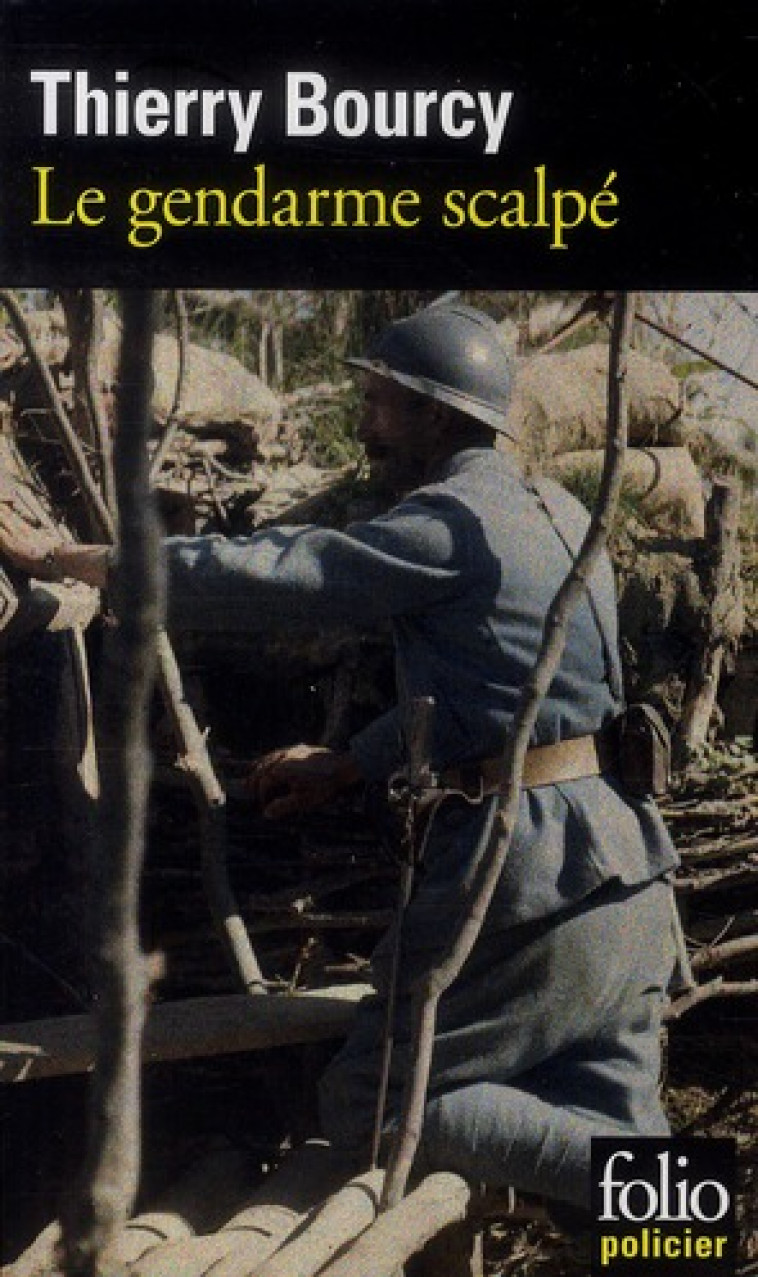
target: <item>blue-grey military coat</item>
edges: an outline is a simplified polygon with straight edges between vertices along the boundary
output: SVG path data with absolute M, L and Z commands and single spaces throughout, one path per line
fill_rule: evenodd
M 398 706 L 354 737 L 349 747 L 367 780 L 387 778 L 402 761 L 403 709 L 411 696 L 433 696 L 436 706 L 432 765 L 440 769 L 500 752 L 528 672 L 537 657 L 545 616 L 586 530 L 588 518 L 582 506 L 556 485 L 544 485 L 544 501 L 525 483 L 512 459 L 485 447 L 457 453 L 429 483 L 407 496 L 385 515 L 349 526 L 344 532 L 314 526 L 273 528 L 246 538 L 171 538 L 167 543 L 169 575 L 169 624 L 207 630 L 266 630 L 347 625 L 369 628 L 388 618 L 395 636 Z M 614 877 L 630 885 L 660 877 L 676 863 L 676 855 L 654 804 L 626 799 L 614 781 L 597 776 L 525 791 L 511 849 L 487 922 L 495 929 L 551 915 Z M 615 592 L 610 561 L 602 558 L 587 594 L 571 617 L 562 663 L 539 713 L 532 744 L 542 745 L 599 731 L 621 708 Z M 423 896 L 438 925 L 457 908 L 483 819 L 481 809 L 454 807 L 437 821 L 427 854 Z

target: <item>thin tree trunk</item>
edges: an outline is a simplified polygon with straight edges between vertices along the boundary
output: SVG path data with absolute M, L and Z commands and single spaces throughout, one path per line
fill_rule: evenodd
M 537 661 L 523 689 L 503 758 L 502 805 L 494 816 L 484 852 L 479 858 L 469 899 L 460 925 L 438 964 L 414 991 L 410 1058 L 415 1061 L 404 1090 L 398 1129 L 390 1155 L 382 1207 L 388 1210 L 402 1199 L 421 1135 L 439 998 L 459 973 L 476 940 L 502 870 L 517 820 L 525 756 L 538 713 L 563 655 L 569 618 L 585 591 L 586 584 L 608 538 L 620 490 L 627 433 L 627 409 L 624 385 L 628 339 L 634 308 L 633 295 L 619 293 L 614 303 L 608 387 L 608 424 L 605 462 L 598 501 L 577 559 L 549 609 Z
M 102 794 L 100 810 L 100 863 L 95 868 L 93 914 L 99 928 L 94 977 L 98 1023 L 98 1052 L 91 1096 L 88 1142 L 83 1181 L 63 1228 L 67 1271 L 89 1277 L 108 1271 L 107 1250 L 128 1218 L 136 1195 L 140 1160 L 140 1050 L 149 980 L 147 963 L 138 939 L 138 901 L 150 768 L 148 745 L 148 708 L 154 678 L 160 607 L 159 534 L 148 478 L 147 448 L 150 420 L 153 301 L 151 292 L 131 291 L 123 294 L 124 323 L 119 376 L 118 426 L 114 456 L 120 537 L 111 593 L 115 624 L 106 637 L 97 721 L 102 771 Z

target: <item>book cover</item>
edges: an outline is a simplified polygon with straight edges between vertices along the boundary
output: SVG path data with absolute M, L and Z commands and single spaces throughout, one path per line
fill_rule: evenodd
M 635 1198 L 610 1153 L 595 1169 L 598 1192 L 592 1254 L 566 1220 L 501 1215 L 483 1228 L 485 1272 L 752 1272 L 757 1261 L 755 1036 L 756 426 L 758 290 L 754 233 L 755 24 L 745 6 L 729 3 L 708 18 L 676 0 L 617 8 L 389 0 L 110 4 L 6 0 L 0 7 L 0 396 L 3 506 L 42 534 L 88 544 L 113 533 L 112 435 L 117 416 L 123 297 L 153 294 L 151 477 L 167 534 L 244 536 L 277 524 L 345 526 L 387 510 L 359 443 L 361 381 L 344 360 L 362 356 L 386 325 L 443 303 L 471 305 L 495 322 L 515 373 L 511 408 L 530 475 L 554 478 L 591 509 L 601 490 L 610 333 L 617 294 L 632 295 L 627 384 L 631 436 L 613 537 L 626 695 L 654 703 L 672 734 L 676 773 L 660 804 L 681 859 L 674 888 L 696 985 L 673 991 L 667 1014 L 664 1098 L 675 1142 L 641 1151 Z M 143 1069 L 141 1173 L 135 1225 L 120 1263 L 201 1263 L 200 1253 L 162 1249 L 211 1236 L 249 1203 L 252 1183 L 315 1128 L 315 1086 L 366 987 L 370 949 L 394 916 L 396 872 L 373 825 L 347 802 L 273 832 L 243 793 L 244 760 L 304 740 L 336 749 L 391 704 L 392 648 L 385 631 L 242 636 L 223 618 L 176 643 L 182 690 L 151 701 L 149 739 L 154 768 L 141 890 L 141 944 L 163 956 L 152 977 L 153 1062 Z M 32 581 L 5 559 L 0 585 L 3 829 L 3 1256 L 10 1272 L 53 1271 L 56 1230 L 43 1235 L 81 1166 L 94 1045 L 86 899 L 98 768 L 92 713 L 110 620 L 92 583 Z M 226 858 L 218 876 L 204 870 L 204 808 L 226 792 Z M 266 985 L 269 1003 L 293 994 L 290 1027 L 238 1006 L 239 962 L 245 983 Z M 426 1259 L 441 1272 L 476 1271 L 451 1253 Z M 193 758 L 188 789 L 175 758 Z M 683 1159 L 675 1186 L 667 1150 Z M 211 1241 L 205 1266 L 226 1252 Z

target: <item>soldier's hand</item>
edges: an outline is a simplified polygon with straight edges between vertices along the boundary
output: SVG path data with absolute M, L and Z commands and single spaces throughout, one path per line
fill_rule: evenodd
M 334 751 L 327 748 L 303 744 L 270 752 L 253 764 L 244 782 L 267 818 L 280 819 L 300 815 L 325 805 L 341 792 L 360 782 L 362 778 L 354 761 L 348 753 Z

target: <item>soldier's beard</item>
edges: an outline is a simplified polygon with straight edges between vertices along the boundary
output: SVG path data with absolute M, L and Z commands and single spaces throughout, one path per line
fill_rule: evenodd
M 376 446 L 367 452 L 371 481 L 392 496 L 399 497 L 413 490 L 422 484 L 428 469 L 427 459 L 414 453 L 398 452 L 393 449 Z

